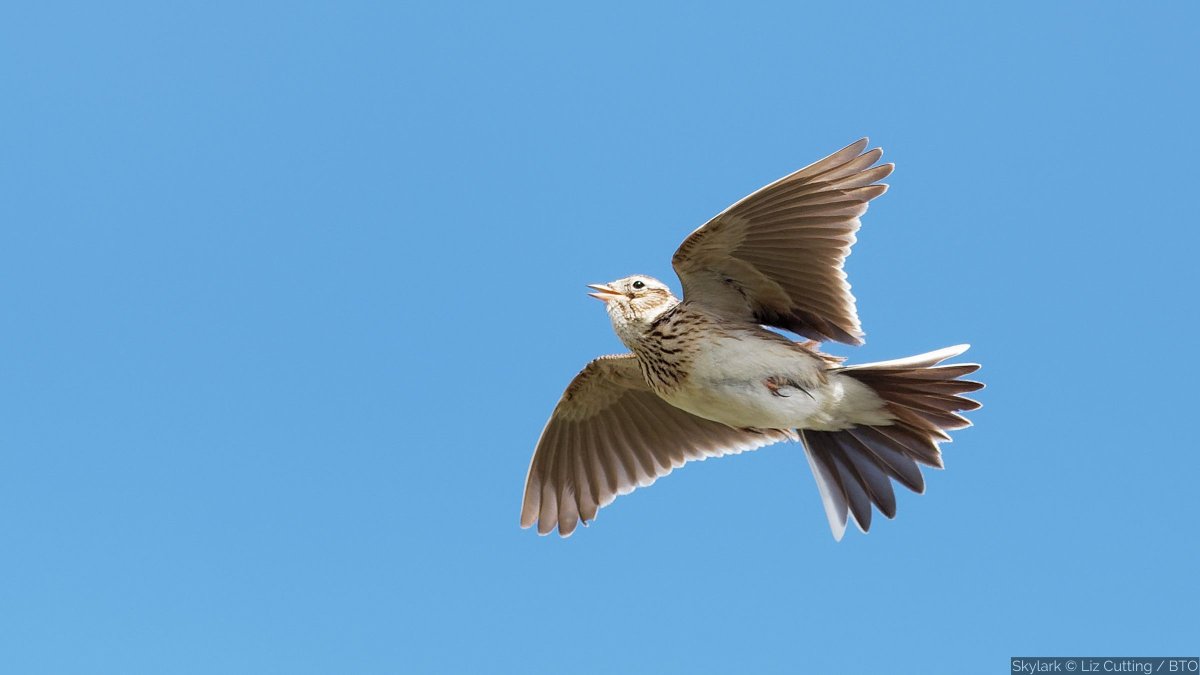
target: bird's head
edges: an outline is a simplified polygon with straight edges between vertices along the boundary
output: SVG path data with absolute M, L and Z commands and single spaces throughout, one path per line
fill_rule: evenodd
M 659 316 L 680 302 L 671 293 L 667 286 L 654 278 L 642 275 L 634 275 L 605 284 L 592 284 L 588 286 L 596 292 L 588 294 L 604 302 L 616 333 L 630 347 L 630 340 L 636 340 Z

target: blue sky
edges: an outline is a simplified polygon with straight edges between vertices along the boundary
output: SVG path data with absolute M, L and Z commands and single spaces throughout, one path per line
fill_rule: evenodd
M 0 345 L 0 538 L 0 668 L 9 673 L 782 672 L 1005 672 L 1012 654 L 1196 654 L 1198 542 L 1196 404 L 1196 121 L 1200 15 L 1188 4 L 1071 3 L 646 6 L 160 3 L 35 4 L 0 9 L 0 285 L 4 306 Z M 848 265 L 869 343 L 833 351 L 867 362 L 970 341 L 989 389 L 922 496 L 900 494 L 899 517 L 834 544 L 803 454 L 794 444 L 690 466 L 604 510 L 593 526 L 564 541 L 517 528 L 522 483 L 534 441 L 565 384 L 589 358 L 621 348 L 584 284 L 644 272 L 676 284 L 668 259 L 685 234 L 742 195 L 865 134 L 898 164 L 890 192 L 873 206 Z

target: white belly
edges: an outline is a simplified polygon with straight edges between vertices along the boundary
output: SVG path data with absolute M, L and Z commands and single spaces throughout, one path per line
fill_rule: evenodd
M 846 376 L 833 373 L 822 374 L 828 366 L 825 362 L 773 340 L 765 339 L 719 337 L 705 343 L 689 369 L 689 376 L 680 387 L 664 397 L 670 403 L 693 414 L 738 428 L 838 430 L 862 423 L 885 423 L 888 417 L 881 412 L 882 401 L 866 386 Z M 788 380 L 795 382 L 800 387 L 779 384 Z

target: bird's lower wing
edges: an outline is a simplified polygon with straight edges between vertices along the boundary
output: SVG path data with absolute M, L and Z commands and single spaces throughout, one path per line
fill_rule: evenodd
M 592 520 L 599 509 L 611 503 L 616 497 L 646 486 L 687 462 L 746 451 L 790 438 L 786 431 L 744 431 L 692 415 L 665 402 L 646 386 L 633 355 L 605 356 L 590 362 L 568 386 L 540 437 L 527 475 L 520 525 L 526 529 L 537 523 L 539 534 L 547 534 L 557 527 L 560 535 L 569 536 L 580 523 Z

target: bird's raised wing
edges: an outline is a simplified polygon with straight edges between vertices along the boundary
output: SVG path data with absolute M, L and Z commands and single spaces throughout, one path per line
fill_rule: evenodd
M 587 365 L 568 386 L 539 439 L 526 480 L 521 519 L 523 529 L 538 523 L 538 534 L 548 534 L 557 526 L 560 535 L 568 537 L 582 520 L 586 525 L 603 506 L 639 487 L 645 487 L 687 462 L 750 450 L 790 438 L 786 431 L 761 432 L 740 430 L 686 413 L 663 400 L 647 387 L 633 354 L 600 357 Z
M 874 165 L 883 154 L 879 148 L 863 153 L 868 143 L 866 137 L 825 158 L 756 191 L 722 212 L 690 235 L 674 254 L 672 264 L 683 285 L 684 299 L 730 316 L 785 329 L 815 340 L 831 340 L 861 345 L 863 334 L 843 267 L 869 201 L 884 193 L 888 186 L 875 183 L 892 173 L 893 164 Z

